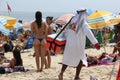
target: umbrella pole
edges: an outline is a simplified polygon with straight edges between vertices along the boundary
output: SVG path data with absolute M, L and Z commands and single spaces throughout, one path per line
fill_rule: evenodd
M 116 62 L 114 62 L 112 70 L 110 75 L 109 80 L 111 80 L 112 76 L 113 73 L 115 68 Z
M 56 39 L 63 31 L 71 21 L 73 17 L 69 20 L 69 21 L 63 28 L 56 36 L 53 41 L 57 40 Z
M 104 52 L 106 53 L 105 43 L 103 42 L 104 38 L 104 36 L 102 36 L 102 30 L 100 30 L 102 39 L 103 49 L 104 47 Z

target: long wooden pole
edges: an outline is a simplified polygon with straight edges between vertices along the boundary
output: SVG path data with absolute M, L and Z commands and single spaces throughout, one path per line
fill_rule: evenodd
M 71 21 L 73 17 L 69 20 L 69 21 L 63 28 L 56 36 L 53 40 L 53 42 L 51 43 L 50 44 L 50 49 L 49 47 L 50 51 L 52 47 L 52 44 L 53 43 L 55 43 L 56 38 L 61 34 Z

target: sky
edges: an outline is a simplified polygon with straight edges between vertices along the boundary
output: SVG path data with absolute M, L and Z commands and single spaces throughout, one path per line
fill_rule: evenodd
M 8 2 L 8 3 L 12 9 L 12 11 L 19 11 L 30 12 L 34 12 L 40 10 L 38 11 L 47 12 L 74 12 L 78 9 L 83 8 L 85 8 L 93 10 L 105 10 L 110 11 L 116 13 L 116 12 L 119 13 L 120 11 L 120 4 L 119 6 L 120 0 L 0 0 L 0 11 L 7 11 L 6 2 Z

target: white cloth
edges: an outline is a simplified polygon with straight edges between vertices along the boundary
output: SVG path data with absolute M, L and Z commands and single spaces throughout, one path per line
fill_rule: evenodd
M 74 17 L 71 21 L 71 24 L 74 23 L 76 24 L 76 31 L 74 31 L 70 29 L 69 28 L 66 32 L 65 30 L 65 34 L 64 32 L 66 38 L 66 42 L 67 40 L 64 52 L 63 59 L 62 63 L 67 65 L 70 66 L 76 67 L 79 63 L 81 59 L 83 62 L 83 64 L 87 65 L 87 59 L 85 55 L 85 50 L 86 38 L 87 36 L 89 40 L 94 44 L 98 43 L 98 42 L 89 28 L 87 23 L 86 20 L 87 15 L 86 17 L 86 12 L 81 12 L 81 14 L 76 14 L 75 19 Z
M 99 43 L 98 42 L 96 38 L 95 38 L 93 34 L 89 28 L 87 23 L 86 24 L 85 22 L 84 27 L 81 27 L 78 32 L 77 37 L 78 35 L 78 42 L 79 46 L 78 44 L 80 52 L 79 55 L 80 53 L 80 59 L 84 61 L 83 64 L 86 64 L 85 59 L 85 47 L 86 41 L 86 37 L 88 37 L 88 38 L 92 43 L 93 44 Z M 86 58 L 86 60 L 87 60 L 87 59 Z
M 70 29 L 66 30 L 64 33 L 65 38 L 66 36 L 66 44 L 64 52 L 63 57 L 62 63 L 68 65 L 69 66 L 76 67 L 80 61 L 80 55 L 81 57 L 79 48 L 78 43 L 78 39 L 75 31 L 74 31 Z

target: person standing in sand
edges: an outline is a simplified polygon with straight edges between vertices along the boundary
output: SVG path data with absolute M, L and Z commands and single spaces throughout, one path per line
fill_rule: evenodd
M 97 49 L 100 49 L 99 43 L 98 42 L 91 31 L 88 27 L 88 25 L 86 21 L 87 19 L 87 14 L 86 9 L 80 9 L 82 10 L 77 10 L 77 14 L 73 17 L 70 23 L 70 25 L 71 25 L 69 29 L 64 32 L 63 33 L 63 34 L 66 39 L 66 43 L 64 52 L 63 56 L 62 65 L 61 71 L 58 76 L 59 80 L 63 80 L 63 74 L 65 71 L 67 67 L 67 66 L 76 67 L 76 72 L 74 80 L 80 80 L 80 79 L 79 75 L 84 61 L 83 60 L 85 56 L 86 58 L 84 50 L 85 49 L 85 45 L 86 37 L 87 36 Z
M 33 44 L 35 52 L 35 56 L 37 69 L 37 72 L 41 72 L 43 69 L 43 67 L 45 63 L 44 64 L 45 60 L 46 46 L 46 34 L 47 36 L 46 26 L 45 22 L 42 22 L 42 13 L 39 11 L 38 10 L 35 14 L 35 18 L 37 19 L 33 22 L 32 21 L 31 28 L 31 35 L 34 36 L 34 40 Z M 41 58 L 41 65 L 40 67 L 40 62 L 39 58 Z

